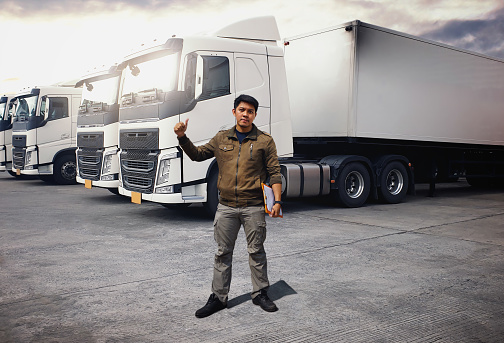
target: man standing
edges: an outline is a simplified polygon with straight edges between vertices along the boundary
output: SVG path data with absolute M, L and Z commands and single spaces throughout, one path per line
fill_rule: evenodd
M 185 153 L 194 161 L 201 161 L 215 157 L 219 168 L 218 185 L 220 197 L 214 222 L 214 237 L 219 247 L 214 260 L 214 271 L 211 294 L 205 306 L 195 312 L 196 317 L 203 318 L 227 307 L 228 296 L 231 280 L 232 258 L 235 242 L 241 225 L 243 225 L 246 237 L 253 290 L 251 295 L 254 304 L 269 312 L 278 311 L 276 305 L 269 299 L 267 292 L 269 285 L 266 254 L 263 244 L 266 237 L 266 228 L 264 202 L 261 183 L 265 183 L 268 177 L 276 200 L 269 216 L 278 217 L 281 209 L 281 182 L 280 167 L 273 138 L 256 127 L 253 122 L 257 115 L 258 101 L 253 97 L 241 94 L 234 102 L 233 114 L 236 119 L 236 126 L 231 129 L 218 132 L 207 144 L 197 147 L 185 135 L 188 125 L 188 119 L 175 125 L 174 130 Z

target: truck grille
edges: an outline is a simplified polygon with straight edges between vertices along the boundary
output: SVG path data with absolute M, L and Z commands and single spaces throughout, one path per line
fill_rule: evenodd
M 15 147 L 26 147 L 26 135 L 13 135 L 12 138 L 12 145 Z
M 77 146 L 80 148 L 102 148 L 104 145 L 104 136 L 103 132 L 98 132 L 96 133 L 81 133 L 77 134 Z
M 100 180 L 100 177 L 102 165 L 102 156 L 103 150 L 99 149 L 98 150 L 88 149 L 79 149 L 77 152 L 77 158 L 80 178 L 96 181 Z
M 138 149 L 159 150 L 159 133 L 157 129 L 155 130 L 150 129 L 148 130 L 120 130 L 120 140 L 119 144 L 121 149 Z
M 13 148 L 13 157 L 12 155 L 13 160 L 13 164 L 14 168 L 22 170 L 23 168 L 24 170 L 26 149 L 22 148 Z
M 122 165 L 125 170 L 130 171 L 144 172 L 147 173 L 153 170 L 154 166 L 154 162 L 152 161 L 144 161 L 124 160 L 126 161 L 122 161 Z
M 159 151 L 141 150 L 132 149 L 134 150 L 122 150 L 120 156 L 120 161 L 123 185 L 126 190 L 140 192 L 149 194 L 153 192 L 155 181 L 157 165 L 157 160 L 159 155 Z
M 144 178 L 132 176 L 124 176 L 124 182 L 128 187 L 145 189 L 150 188 L 152 184 L 152 180 Z

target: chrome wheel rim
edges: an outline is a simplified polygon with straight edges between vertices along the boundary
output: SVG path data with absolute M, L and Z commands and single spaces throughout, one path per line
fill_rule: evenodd
M 68 180 L 72 180 L 76 175 L 76 163 L 72 161 L 68 161 L 64 163 L 63 163 L 61 167 L 61 173 L 62 177 Z
M 364 179 L 361 173 L 354 171 L 350 173 L 349 173 L 345 179 L 345 188 L 347 195 L 351 198 L 355 199 L 360 197 L 364 191 Z
M 402 190 L 404 186 L 404 179 L 402 174 L 399 170 L 395 169 L 392 169 L 388 174 L 386 180 L 386 187 L 388 191 L 391 195 L 398 195 Z

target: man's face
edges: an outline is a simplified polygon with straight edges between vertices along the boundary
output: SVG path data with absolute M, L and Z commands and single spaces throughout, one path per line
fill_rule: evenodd
M 232 110 L 234 116 L 235 116 L 237 123 L 237 127 L 238 131 L 243 132 L 248 132 L 252 129 L 252 125 L 254 120 L 256 116 L 256 112 L 254 106 L 245 102 L 240 102 L 236 109 Z

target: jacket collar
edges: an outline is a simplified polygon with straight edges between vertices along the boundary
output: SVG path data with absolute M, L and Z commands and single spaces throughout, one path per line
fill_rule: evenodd
M 252 140 L 257 140 L 258 132 L 258 130 L 254 123 L 253 125 L 252 123 L 252 129 L 246 138 Z M 236 130 L 236 124 L 235 126 L 228 130 L 227 133 L 227 137 L 230 138 L 237 138 L 235 130 Z

